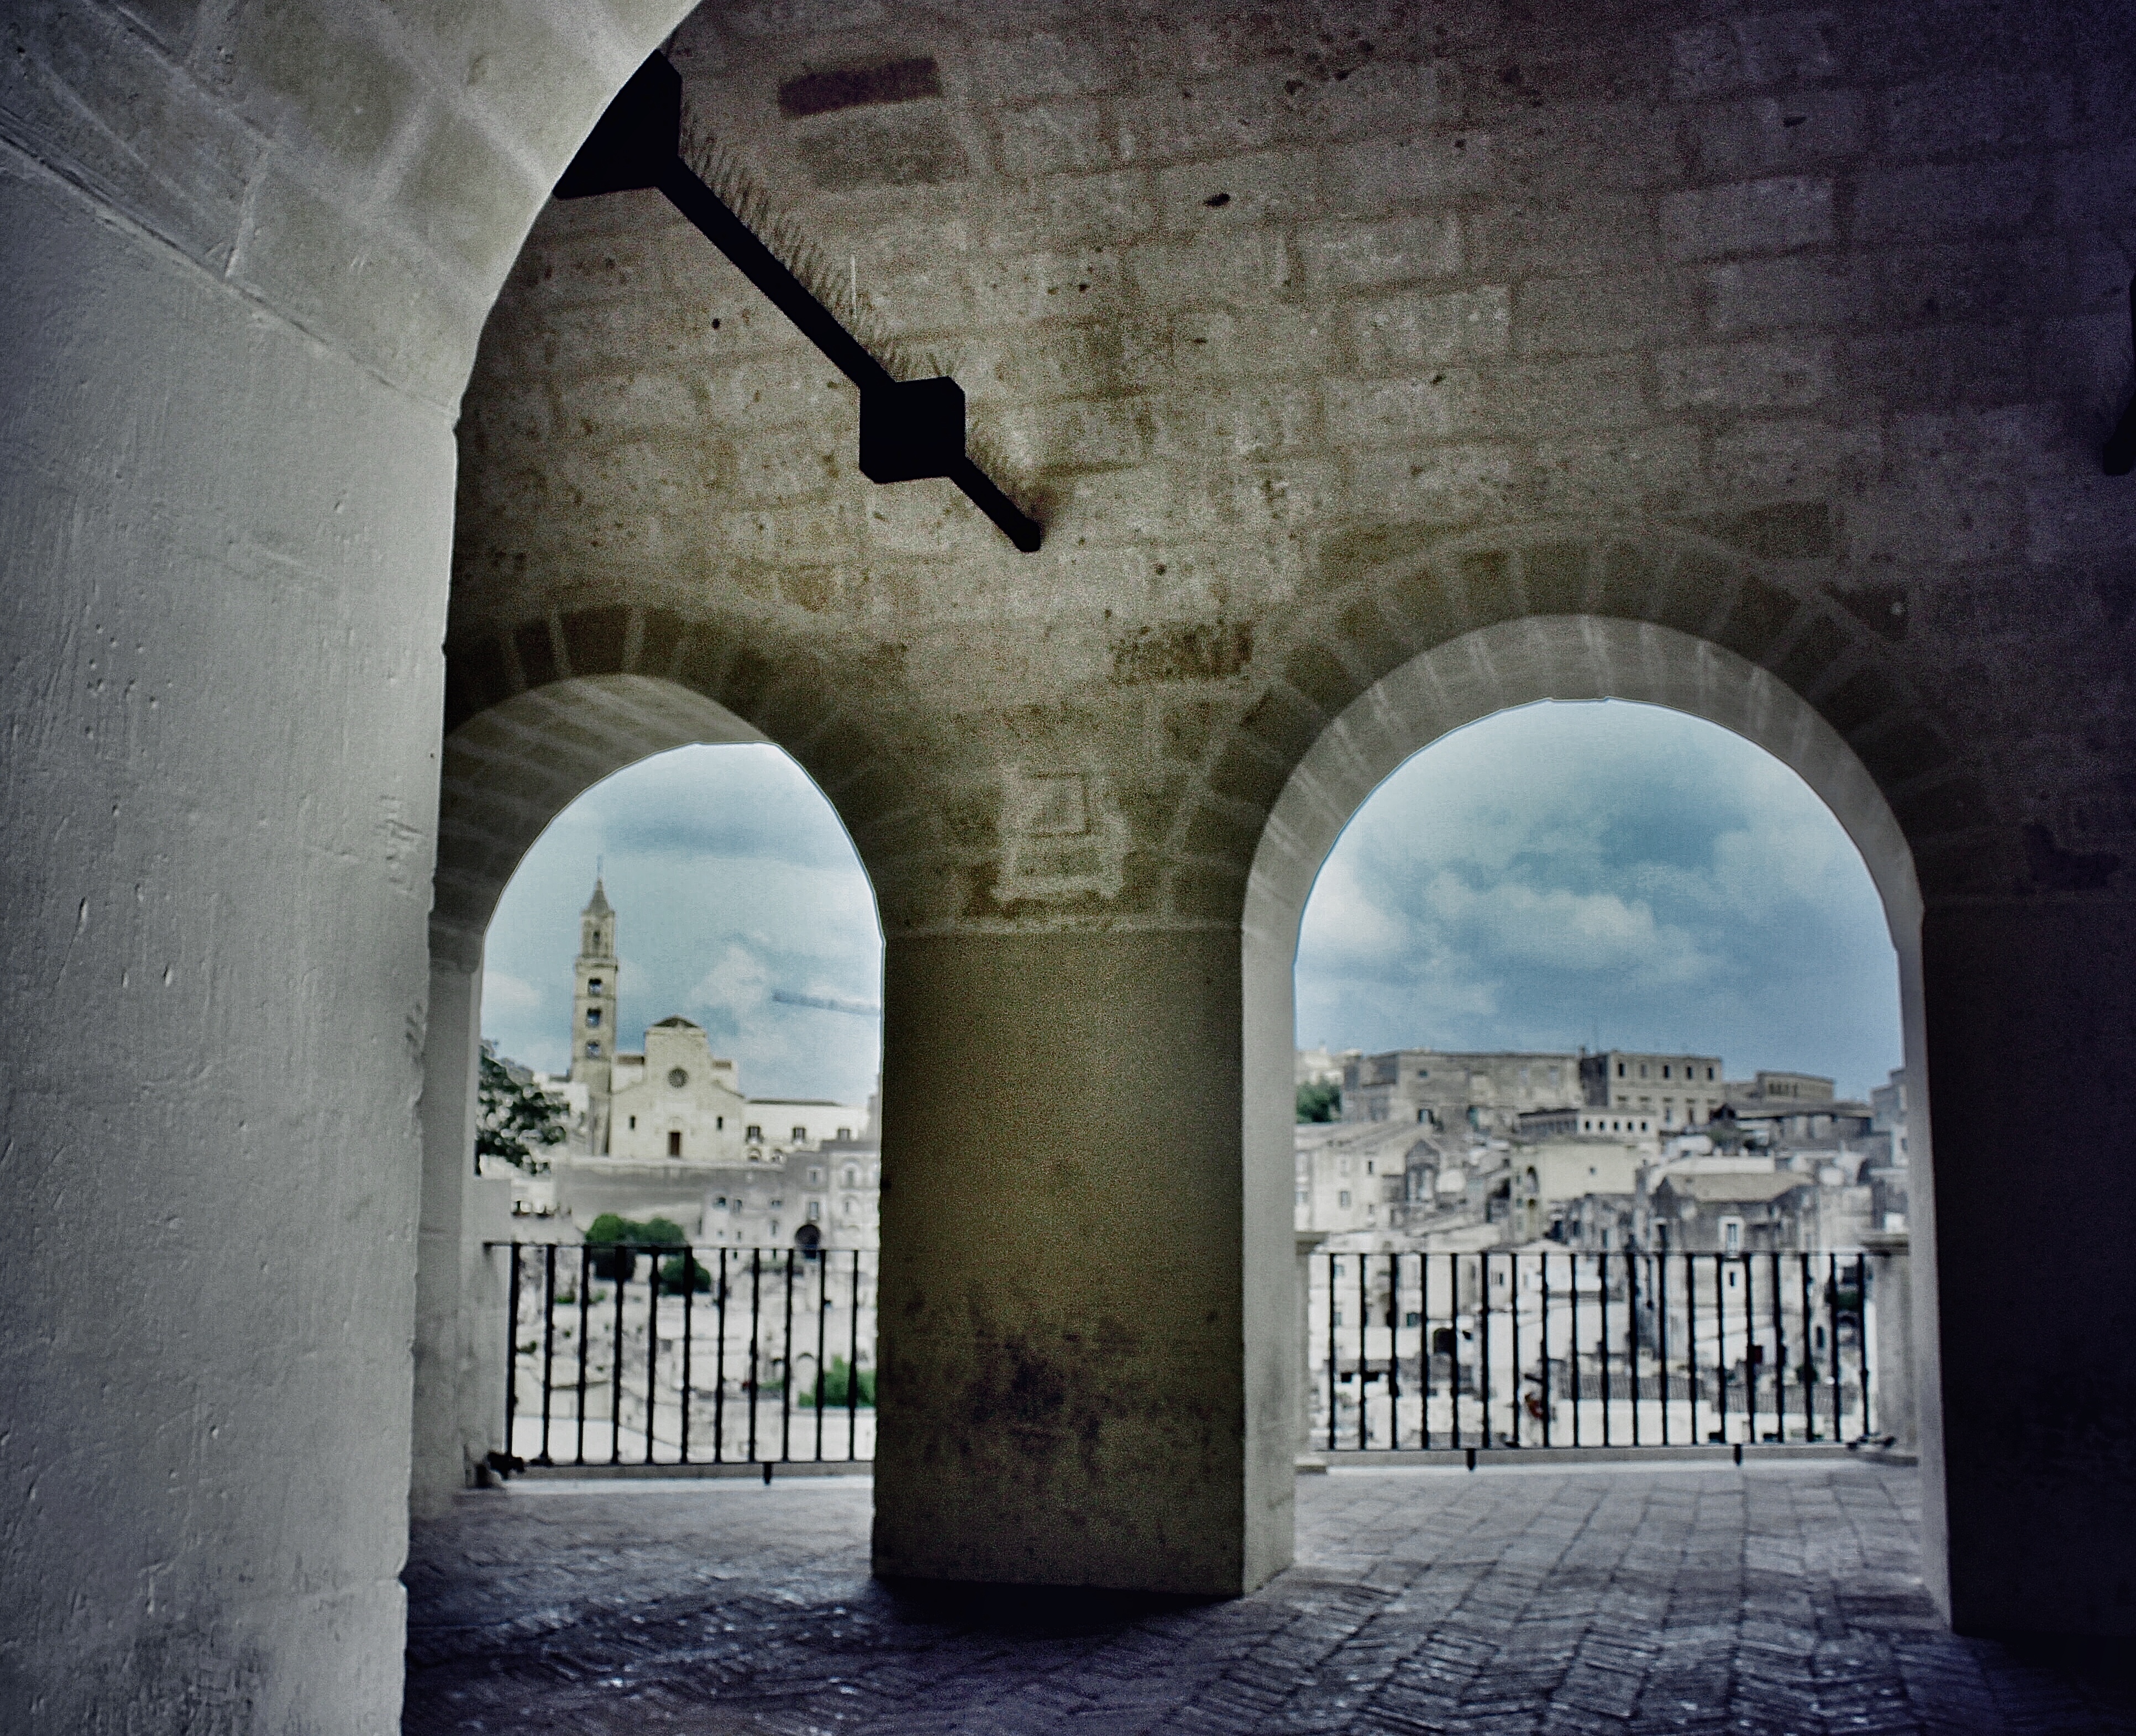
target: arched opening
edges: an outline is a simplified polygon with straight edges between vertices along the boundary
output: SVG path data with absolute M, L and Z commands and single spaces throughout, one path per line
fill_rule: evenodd
M 1247 1174 L 1289 1179 L 1297 945 L 1308 898 L 1340 834 L 1381 784 L 1414 754 L 1456 730 L 1498 712 L 1546 700 L 1627 700 L 1686 713 L 1731 730 L 1789 766 L 1829 809 L 1857 850 L 1876 890 L 1897 961 L 1903 1053 L 1911 1090 L 1913 1315 L 1924 1478 L 1924 1559 L 1931 1585 L 1944 1597 L 1935 1371 L 1934 1241 L 1920 943 L 1922 901 L 1907 840 L 1872 776 L 1832 727 L 1784 682 L 1726 649 L 1672 628 L 1595 615 L 1522 617 L 1468 632 L 1400 664 L 1350 703 L 1302 755 L 1273 805 L 1249 880 L 1243 956 Z M 1255 1194 L 1267 1201 L 1266 1223 L 1276 1218 L 1275 1186 L 1265 1179 Z
M 703 1458 L 713 1442 L 755 1442 L 756 1412 L 797 1398 L 785 1368 L 829 1366 L 810 1340 L 787 1355 L 784 1289 L 851 1359 L 862 1339 L 872 1366 L 874 1106 L 877 1028 L 864 1019 L 866 1054 L 800 1053 L 786 1026 L 876 1003 L 881 946 L 871 882 L 833 805 L 798 764 L 721 705 L 671 681 L 615 675 L 577 678 L 527 690 L 467 720 L 447 738 L 425 1096 L 425 1213 L 420 1256 L 414 1511 L 435 1512 L 498 1454 L 606 1463 L 613 1457 Z M 557 1144 L 522 1164 L 474 1160 L 475 1077 L 485 1029 L 565 1105 Z M 598 1255 L 587 1243 L 637 1236 L 682 1238 L 676 1254 Z M 614 1320 L 604 1337 L 573 1312 L 597 1276 Z M 810 950 L 840 953 L 845 1000 L 826 1000 Z M 831 1166 L 841 1161 L 863 1182 L 851 1209 L 833 1215 Z M 687 1372 L 674 1352 L 682 1336 L 706 1336 L 702 1367 Z M 847 1413 L 837 1454 L 867 1456 L 858 1418 Z M 507 1427 L 507 1391 L 525 1398 Z M 764 1369 L 743 1366 L 753 1343 Z
M 1403 763 L 1359 810 L 1330 852 L 1305 911 L 1297 968 L 1300 1028 L 1325 1039 L 1299 1060 L 1340 1087 L 1341 1119 L 1299 1126 L 1298 1233 L 1325 1238 L 1308 1260 L 1311 1443 L 1316 1452 L 1805 1445 L 1873 1438 L 1913 1452 L 1910 1367 L 1895 1303 L 1909 1194 L 1896 966 L 1882 904 L 1846 833 L 1800 778 L 1734 732 L 1665 707 L 1547 701 L 1500 712 L 1442 737 Z M 1464 1316 L 1464 1355 L 1427 1362 L 1428 1334 L 1451 1311 Z M 1857 1281 L 1871 1250 L 1885 1281 L 1871 1299 Z M 1337 1267 L 1369 1282 L 1367 1309 Z M 1886 1335 L 1896 1368 L 1868 1349 Z M 1833 1324 L 1842 1354 L 1823 1354 Z

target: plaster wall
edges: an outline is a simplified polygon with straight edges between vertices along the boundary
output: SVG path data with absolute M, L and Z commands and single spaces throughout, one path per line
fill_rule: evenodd
M 0 1470 L 12 1515 L 0 1540 L 0 1724 L 11 1729 L 390 1730 L 397 1714 L 416 1218 L 439 658 L 454 459 L 449 419 L 254 304 L 20 156 L 0 154 L 0 645 L 5 645 L 5 1006 L 10 1029 L 32 1033 L 5 1070 L 5 1252 L 12 1318 L 0 1340 Z

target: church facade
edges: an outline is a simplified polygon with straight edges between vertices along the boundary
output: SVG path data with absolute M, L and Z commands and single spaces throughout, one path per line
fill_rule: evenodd
M 599 879 L 581 917 L 580 948 L 574 965 L 570 1070 L 560 1089 L 570 1109 L 570 1134 L 549 1161 L 549 1174 L 517 1186 L 522 1209 L 581 1232 L 605 1212 L 635 1220 L 665 1217 L 708 1245 L 875 1248 L 881 1163 L 873 1107 L 821 1099 L 746 1097 L 734 1060 L 713 1055 L 705 1028 L 677 1014 L 648 1025 L 638 1052 L 619 1049 L 618 918 Z

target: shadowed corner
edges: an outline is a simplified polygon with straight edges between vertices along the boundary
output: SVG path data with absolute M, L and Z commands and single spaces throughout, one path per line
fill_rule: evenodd
M 1181 1614 L 1236 1600 L 1213 1594 L 1124 1592 L 1100 1588 L 1003 1585 L 878 1576 L 877 1580 L 901 1619 L 1012 1640 L 1111 1636 L 1158 1617 Z

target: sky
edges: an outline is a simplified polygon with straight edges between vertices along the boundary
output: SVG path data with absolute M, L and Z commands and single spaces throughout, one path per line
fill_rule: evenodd
M 1655 707 L 1604 702 L 1547 703 L 1499 713 L 1443 738 L 1405 761 L 1360 809 L 1324 863 L 1303 917 L 1297 966 L 1299 1042 L 1376 1052 L 1407 1046 L 1477 1051 L 1604 1048 L 1718 1053 L 1736 1078 L 1762 1067 L 1832 1075 L 1846 1095 L 1862 1097 L 1902 1060 L 1896 955 L 1867 868 L 1837 820 L 1794 771 L 1723 727 Z
M 553 821 L 523 859 L 501 898 L 487 938 L 483 1029 L 507 1056 L 555 1074 L 565 1071 L 580 921 L 599 866 L 617 917 L 619 1042 L 637 1049 L 645 1025 L 677 1013 L 706 1027 L 714 1054 L 734 1058 L 745 1094 L 818 1097 L 862 1105 L 874 1087 L 880 1044 L 880 1019 L 773 1002 L 777 990 L 874 1008 L 881 1002 L 881 939 L 871 885 L 840 820 L 798 763 L 770 745 L 686 746 L 639 762 L 590 789 Z
M 1329 855 L 1306 909 L 1297 965 L 1299 1042 L 1339 1048 L 1572 1049 L 1582 1045 L 1718 1053 L 1739 1078 L 1761 1067 L 1833 1075 L 1846 1094 L 1862 1097 L 1901 1059 L 1896 960 L 1868 872 L 1837 821 L 1793 771 L 1722 727 L 1657 708 L 1609 702 L 1541 704 L 1500 713 L 1446 737 L 1405 762 L 1362 808 Z M 745 1092 L 863 1101 L 878 1069 L 879 1019 L 774 1002 L 775 990 L 873 1007 L 881 1004 L 881 942 L 871 887 L 839 820 L 799 766 L 774 746 L 687 746 L 639 763 L 587 791 L 544 832 L 508 884 L 489 931 L 483 1028 L 507 1056 L 552 1072 L 564 1070 L 580 917 L 600 862 L 619 921 L 621 1040 L 636 1047 L 646 1024 L 678 1013 L 706 1027 L 715 1053 L 736 1059 Z

